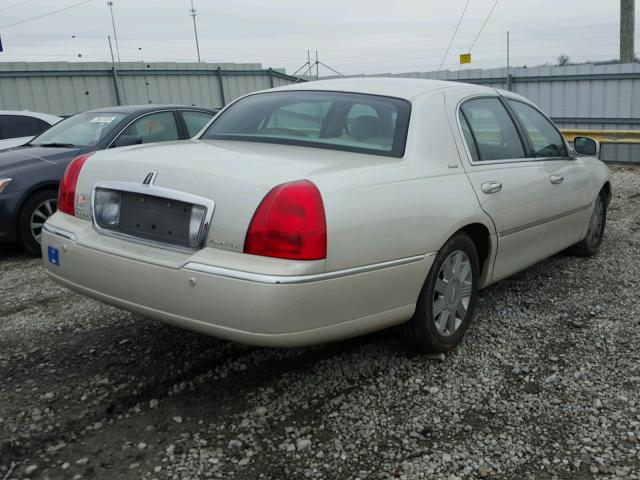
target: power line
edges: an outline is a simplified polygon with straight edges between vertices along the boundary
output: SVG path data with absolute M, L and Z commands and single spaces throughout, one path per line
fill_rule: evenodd
M 479 31 L 468 50 L 468 52 L 471 52 L 477 41 L 487 23 L 495 9 L 499 1 L 500 0 L 496 0 L 494 4 L 486 18 Z
M 0 25 L 0 28 L 6 28 L 26 23 L 35 20 L 49 16 L 71 9 L 85 4 L 94 1 L 92 0 L 86 0 L 57 10 L 56 10 L 43 14 L 16 22 L 4 25 Z
M 1 8 L 0 7 L 0 12 L 16 7 L 20 6 L 27 3 L 34 1 L 35 0 L 24 0 L 24 1 L 11 5 Z
M 464 16 L 471 0 L 467 0 L 467 1 L 459 19 L 455 29 L 446 50 L 444 55 L 440 66 L 438 70 L 439 72 L 444 64 L 444 63 L 449 52 L 451 46 L 457 33 Z
M 496 0 L 484 21 L 481 27 L 468 50 L 468 53 L 472 53 L 471 52 L 482 32 L 487 23 L 496 7 L 499 1 L 500 0 Z M 459 64 L 458 70 L 462 69 L 462 63 Z

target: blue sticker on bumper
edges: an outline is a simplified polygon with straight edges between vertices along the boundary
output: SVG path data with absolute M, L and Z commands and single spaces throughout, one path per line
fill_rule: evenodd
M 57 266 L 59 266 L 60 265 L 59 260 L 59 253 L 58 249 L 54 248 L 55 247 L 48 246 L 48 258 L 49 262 Z

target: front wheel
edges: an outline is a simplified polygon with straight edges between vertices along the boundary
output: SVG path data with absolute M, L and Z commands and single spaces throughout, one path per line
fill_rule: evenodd
M 479 270 L 478 255 L 473 241 L 464 233 L 458 233 L 451 238 L 437 254 L 418 299 L 414 315 L 401 329 L 401 334 L 405 342 L 412 349 L 422 353 L 433 352 L 437 353 L 451 350 L 460 344 L 471 321 L 477 298 Z
M 570 247 L 569 252 L 579 256 L 588 257 L 597 254 L 602 242 L 606 224 L 607 205 L 602 191 L 596 199 L 594 203 L 594 209 L 590 218 L 585 238 L 580 242 Z

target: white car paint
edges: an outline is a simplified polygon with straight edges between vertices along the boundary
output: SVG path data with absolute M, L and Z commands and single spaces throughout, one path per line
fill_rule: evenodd
M 48 123 L 50 126 L 55 124 L 62 120 L 62 117 L 40 112 L 22 111 L 13 111 L 5 110 L 0 112 L 0 117 L 5 116 L 22 116 L 36 118 Z M 29 142 L 35 136 L 27 136 L 25 137 L 20 137 L 0 140 L 0 150 L 21 146 Z
M 219 140 L 176 142 L 98 152 L 85 163 L 77 184 L 76 199 L 83 198 L 83 205 L 76 205 L 75 217 L 59 212 L 48 221 L 42 244 L 47 272 L 54 280 L 82 293 L 135 312 L 207 334 L 250 344 L 277 346 L 296 346 L 338 339 L 406 322 L 414 313 L 421 288 L 439 249 L 459 230 L 472 224 L 486 231 L 487 250 L 478 284 L 481 288 L 564 249 L 584 238 L 595 198 L 608 181 L 608 169 L 597 159 L 546 160 L 534 159 L 473 164 L 458 122 L 458 107 L 462 101 L 477 96 L 504 96 L 531 103 L 513 94 L 485 87 L 438 81 L 391 79 L 353 79 L 315 82 L 282 87 L 274 91 L 309 90 L 368 93 L 410 100 L 412 109 L 404 156 L 399 158 L 297 146 Z M 86 200 L 100 181 L 141 183 L 151 170 L 157 172 L 155 186 L 214 200 L 215 209 L 205 248 L 190 253 L 102 234 L 94 228 Z M 327 222 L 327 256 L 324 260 L 298 261 L 242 254 L 244 238 L 254 213 L 268 191 L 278 184 L 309 178 L 321 191 Z M 494 196 L 483 193 L 482 184 L 497 181 L 504 189 Z M 61 252 L 58 266 L 46 261 L 49 245 Z M 569 180 L 549 188 L 549 177 L 560 174 Z

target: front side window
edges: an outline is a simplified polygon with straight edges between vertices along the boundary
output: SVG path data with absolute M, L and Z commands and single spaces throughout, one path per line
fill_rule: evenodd
M 128 139 L 129 144 L 143 144 L 160 142 L 178 140 L 179 136 L 176 121 L 173 112 L 160 112 L 151 114 L 145 115 L 135 121 L 122 132 L 116 143 L 117 146 L 124 139 Z M 129 141 L 129 139 L 135 139 L 135 141 Z
M 0 139 L 7 139 L 23 137 L 34 136 L 41 132 L 40 131 L 37 118 L 19 115 L 2 115 L 0 118 Z
M 119 113 L 88 113 L 77 114 L 54 125 L 32 141 L 29 145 L 42 146 L 58 146 L 81 147 L 93 146 L 97 144 L 104 138 L 113 131 L 116 126 L 127 116 Z
M 411 107 L 409 102 L 395 98 L 361 94 L 315 91 L 284 91 L 251 95 L 238 101 L 217 117 L 200 139 L 207 140 L 229 140 L 296 145 L 399 157 L 403 157 Z
M 568 153 L 562 136 L 550 121 L 536 109 L 525 103 L 519 101 L 509 100 L 509 103 L 515 112 L 528 134 L 533 145 L 536 157 L 567 157 Z
M 526 158 L 525 151 L 516 128 L 507 111 L 498 98 L 479 98 L 467 101 L 462 105 L 461 110 L 463 130 L 466 121 L 471 131 L 479 161 L 489 161 Z M 469 143 L 469 136 L 465 133 L 465 139 Z M 473 152 L 473 146 L 469 144 L 469 150 Z

